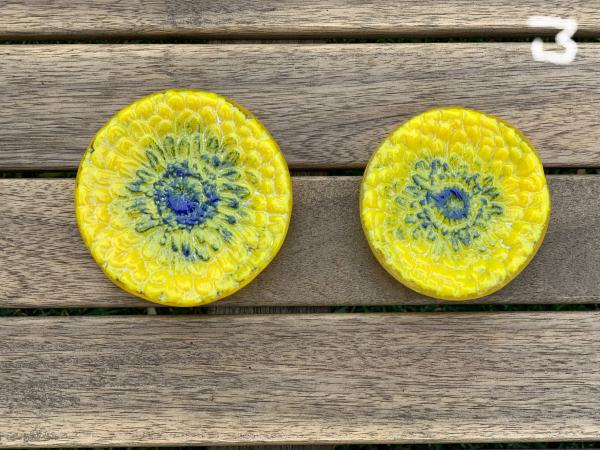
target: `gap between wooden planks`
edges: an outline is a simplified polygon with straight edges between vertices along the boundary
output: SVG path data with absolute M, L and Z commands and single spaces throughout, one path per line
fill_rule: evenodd
M 280 253 L 265 271 L 241 291 L 215 305 L 231 307 L 260 306 L 322 306 L 345 305 L 429 304 L 436 302 L 405 288 L 386 273 L 371 254 L 361 229 L 358 212 L 358 194 L 360 177 L 327 177 L 297 176 L 293 178 L 294 206 L 290 230 Z M 73 203 L 74 179 L 1 179 L 0 184 L 0 240 L 0 307 L 21 308 L 111 307 L 156 306 L 131 296 L 112 284 L 95 264 L 80 238 L 75 219 Z M 474 303 L 599 303 L 600 262 L 600 210 L 597 206 L 600 195 L 600 176 L 585 176 L 549 176 L 553 212 L 546 239 L 535 258 L 519 277 L 499 292 Z
M 494 114 L 512 123 L 528 136 L 539 151 L 546 166 L 600 167 L 600 129 L 594 120 L 600 107 L 598 77 L 600 62 L 600 43 L 581 43 L 576 60 L 567 67 L 532 61 L 529 43 L 406 43 L 402 44 L 347 44 L 119 45 L 0 45 L 0 97 L 4 100 L 0 112 L 0 170 L 31 170 L 76 169 L 83 152 L 99 128 L 122 107 L 147 94 L 169 88 L 189 88 L 215 91 L 235 99 L 256 113 L 277 139 L 292 169 L 361 168 L 387 134 L 403 121 L 430 108 L 449 105 L 470 107 Z

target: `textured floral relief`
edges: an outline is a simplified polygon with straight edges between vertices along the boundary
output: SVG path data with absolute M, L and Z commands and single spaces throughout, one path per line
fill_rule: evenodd
M 283 243 L 290 219 L 292 199 L 290 178 L 284 158 L 270 134 L 251 114 L 224 98 L 212 93 L 193 91 L 167 91 L 141 99 L 121 111 L 100 130 L 82 161 L 78 175 L 76 193 L 76 210 L 82 236 L 96 261 L 113 281 L 131 293 L 159 303 L 187 306 L 209 303 L 232 293 L 252 280 L 273 258 Z
M 550 215 L 550 198 L 541 162 L 531 144 L 513 127 L 493 116 L 462 108 L 441 108 L 416 116 L 396 129 L 375 152 L 364 175 L 361 191 L 361 218 L 367 239 L 375 255 L 390 274 L 414 290 L 434 297 L 457 300 L 476 298 L 491 293 L 505 285 L 525 267 L 537 250 L 543 239 Z

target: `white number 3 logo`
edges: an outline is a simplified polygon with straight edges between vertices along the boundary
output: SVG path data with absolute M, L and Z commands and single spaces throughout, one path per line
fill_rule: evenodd
M 569 64 L 574 60 L 577 50 L 577 43 L 571 39 L 577 30 L 577 22 L 574 18 L 562 19 L 557 17 L 533 16 L 528 18 L 527 26 L 537 28 L 554 28 L 562 30 L 556 36 L 555 41 L 565 49 L 564 52 L 548 51 L 544 50 L 544 44 L 541 38 L 534 39 L 531 46 L 531 49 L 534 60 L 548 62 L 561 65 L 565 65 Z

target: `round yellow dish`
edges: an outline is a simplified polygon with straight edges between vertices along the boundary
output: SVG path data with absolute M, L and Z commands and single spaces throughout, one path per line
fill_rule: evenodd
M 97 263 L 112 281 L 130 293 L 157 303 L 174 306 L 195 306 L 209 303 L 230 295 L 247 284 L 265 268 L 279 251 L 287 233 L 292 207 L 291 182 L 286 162 L 277 144 L 267 130 L 248 110 L 221 96 L 210 92 L 183 90 L 170 90 L 147 96 L 126 107 L 107 122 L 94 138 L 80 163 L 75 190 L 76 217 L 83 240 Z
M 391 133 L 373 154 L 363 178 L 360 196 L 360 212 L 363 229 L 373 253 L 388 272 L 406 286 L 422 294 L 446 300 L 468 300 L 488 295 L 504 286 L 518 275 L 533 257 L 544 238 L 550 215 L 550 199 L 542 164 L 531 143 L 517 130 L 506 122 L 487 114 L 462 108 L 441 108 L 428 111 L 407 121 Z

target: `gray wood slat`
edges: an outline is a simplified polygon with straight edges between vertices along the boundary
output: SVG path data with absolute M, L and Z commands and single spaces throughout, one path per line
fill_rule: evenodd
M 134 0 L 117 2 L 113 0 L 17 0 L 3 4 L 0 19 L 0 38 L 9 39 L 36 38 L 110 38 L 171 37 L 238 38 L 359 36 L 456 36 L 523 35 L 532 33 L 526 26 L 528 16 L 539 15 L 577 18 L 581 35 L 600 35 L 599 2 L 595 0 L 565 0 L 561 1 L 523 0 L 516 2 L 509 0 L 493 0 L 482 2 L 473 2 L 466 0 L 433 0 L 426 2 L 415 0 L 394 1 L 390 0 L 328 0 L 326 4 L 318 0 L 293 1 L 289 0 L 265 0 L 258 2 L 246 0 L 232 0 L 225 4 L 218 0 Z
M 290 230 L 280 253 L 265 271 L 239 292 L 215 305 L 234 308 L 252 306 L 298 306 L 428 304 L 435 302 L 404 287 L 387 274 L 371 254 L 361 229 L 358 213 L 358 191 L 361 177 L 302 177 L 293 177 L 294 208 Z M 0 307 L 24 308 L 153 306 L 126 293 L 112 284 L 95 264 L 80 238 L 73 210 L 73 180 L 2 179 L 0 186 Z M 534 260 L 513 282 L 497 293 L 476 302 L 485 303 L 600 303 L 600 245 L 600 207 L 600 177 L 590 176 L 549 176 L 553 209 L 550 225 L 545 241 Z
M 427 314 L 330 314 L 219 316 L 170 316 L 34 317 L 0 318 L 0 447 L 67 447 L 185 445 L 480 442 L 600 440 L 600 358 L 596 347 L 600 337 L 600 313 L 596 312 L 525 313 Z
M 451 105 L 470 107 L 494 114 L 514 124 L 532 140 L 547 166 L 600 166 L 600 129 L 595 122 L 600 103 L 598 72 L 600 64 L 600 44 L 582 43 L 575 62 L 567 67 L 532 61 L 529 43 L 426 43 L 422 44 L 390 44 L 316 45 L 312 44 L 196 45 L 20 45 L 0 46 L 0 99 L 0 170 L 24 170 L 75 169 L 94 134 L 118 110 L 144 95 L 169 88 L 190 88 L 216 91 L 238 101 L 256 113 L 275 136 L 292 168 L 363 167 L 373 151 L 391 130 L 407 119 L 430 108 Z

